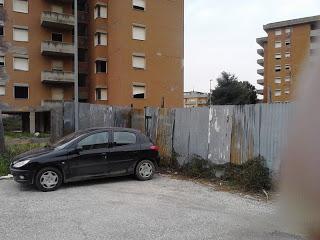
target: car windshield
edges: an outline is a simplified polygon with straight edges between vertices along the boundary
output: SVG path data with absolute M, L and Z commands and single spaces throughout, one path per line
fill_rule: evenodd
M 64 137 L 58 141 L 51 145 L 49 146 L 55 148 L 62 149 L 69 143 L 73 140 L 79 137 L 82 133 L 78 132 L 74 132 L 76 133 L 72 133 Z

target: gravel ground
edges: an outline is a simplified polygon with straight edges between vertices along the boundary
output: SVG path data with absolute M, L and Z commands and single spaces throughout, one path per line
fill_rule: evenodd
M 274 204 L 261 202 L 225 192 L 218 192 L 208 187 L 196 184 L 189 181 L 177 180 L 158 175 L 154 180 L 146 182 L 140 182 L 128 177 L 124 178 L 109 179 L 69 184 L 54 192 L 46 193 L 39 192 L 31 187 L 23 187 L 11 180 L 0 180 L 0 240 L 8 240 L 29 240 L 46 239 L 55 240 L 110 239 L 114 240 L 121 239 L 184 239 L 244 240 L 253 239 L 284 240 L 301 239 L 285 233 L 279 229 L 276 213 L 276 208 Z

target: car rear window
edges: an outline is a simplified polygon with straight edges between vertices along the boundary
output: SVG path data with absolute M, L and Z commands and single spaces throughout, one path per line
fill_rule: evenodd
M 118 146 L 127 145 L 136 144 L 137 140 L 136 134 L 129 132 L 114 132 L 114 144 Z

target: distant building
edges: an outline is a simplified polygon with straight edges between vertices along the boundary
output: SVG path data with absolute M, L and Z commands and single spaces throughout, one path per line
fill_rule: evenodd
M 186 108 L 199 107 L 203 107 L 208 106 L 208 103 L 209 95 L 206 93 L 199 92 L 193 91 L 189 92 L 185 92 L 184 95 L 184 107 Z
M 257 73 L 262 77 L 256 82 L 264 87 L 262 89 L 257 91 L 264 96 L 264 102 L 268 103 L 279 102 L 287 102 L 294 99 L 294 90 L 297 83 L 297 78 L 299 75 L 305 61 L 312 61 L 318 49 L 315 41 L 320 38 L 320 16 L 315 16 L 272 23 L 262 26 L 267 33 L 267 37 L 258 38 L 257 42 L 262 48 L 256 52 L 263 58 L 257 60 L 257 62 L 262 68 L 257 70 Z

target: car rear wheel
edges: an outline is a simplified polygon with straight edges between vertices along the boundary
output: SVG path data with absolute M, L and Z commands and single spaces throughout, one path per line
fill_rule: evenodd
M 57 169 L 52 167 L 49 167 L 42 169 L 38 172 L 36 176 L 35 183 L 36 186 L 39 190 L 44 192 L 53 191 L 57 189 L 61 186 L 62 182 L 62 176 L 61 172 Z
M 135 173 L 136 177 L 140 180 L 144 181 L 152 179 L 155 171 L 155 167 L 152 161 L 148 160 L 144 160 L 140 162 L 137 165 Z

